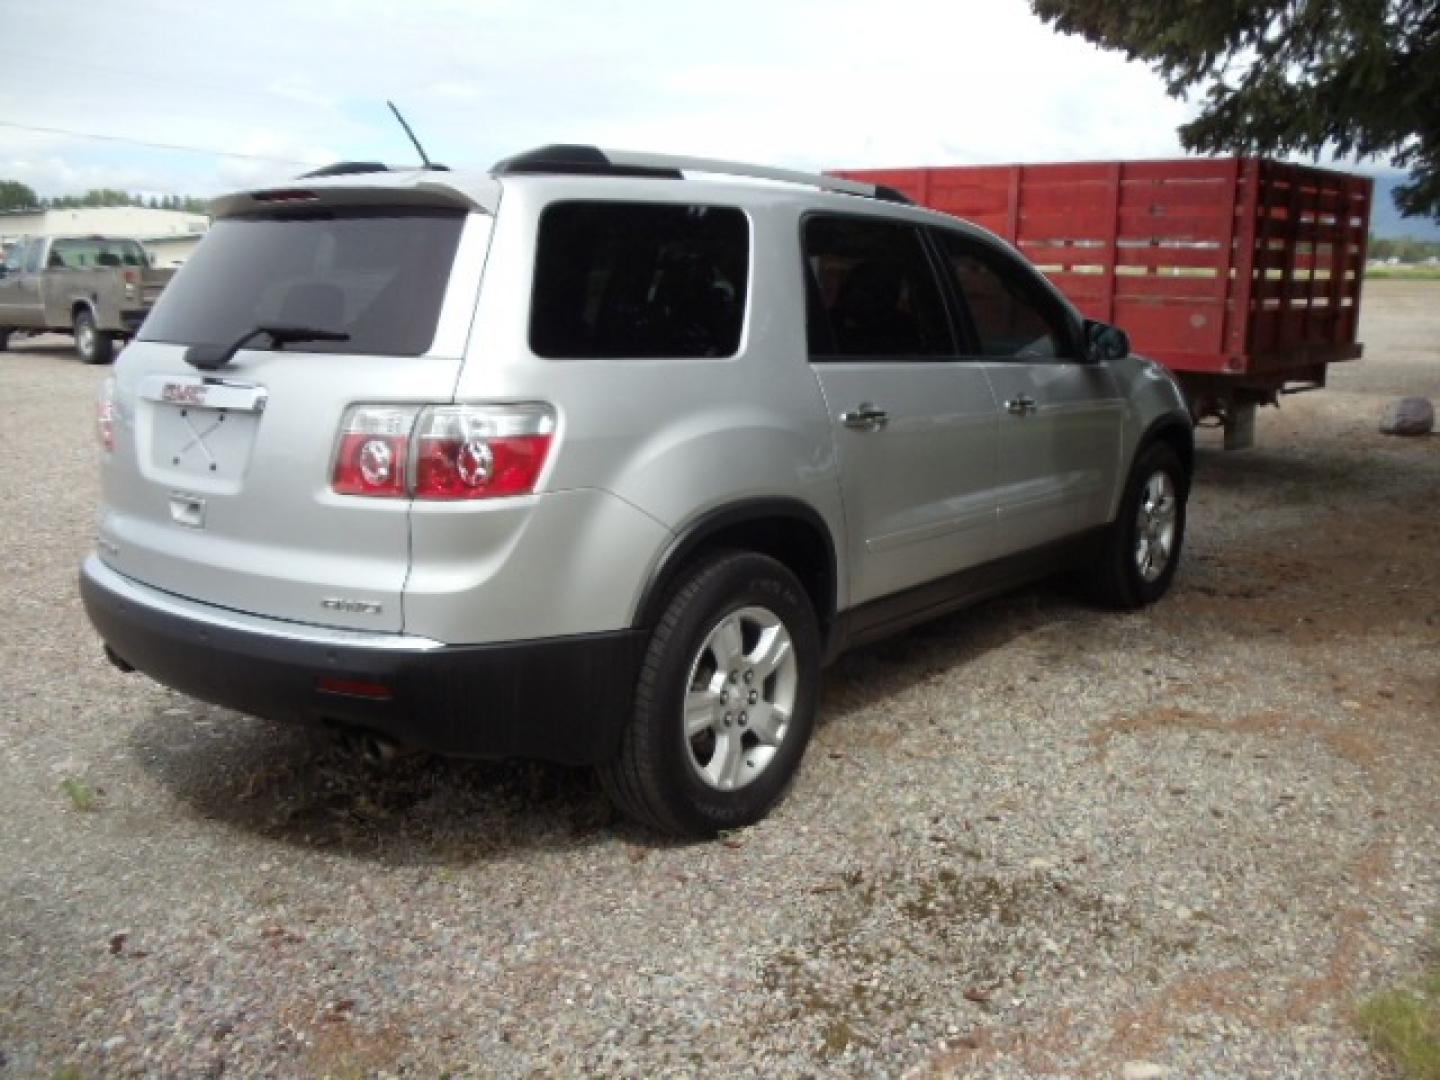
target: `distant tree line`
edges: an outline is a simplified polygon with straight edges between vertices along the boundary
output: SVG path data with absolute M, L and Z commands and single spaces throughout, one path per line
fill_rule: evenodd
M 1440 257 L 1440 241 L 1419 240 L 1408 237 L 1401 238 L 1381 239 L 1371 236 L 1368 247 L 1368 258 L 1385 261 L 1394 258 L 1403 263 L 1419 263 L 1430 257 Z
M 81 195 L 66 195 L 50 197 L 40 197 L 28 186 L 18 181 L 0 181 L 0 210 L 53 209 L 71 209 L 101 207 L 139 207 L 201 213 L 207 212 L 207 200 L 192 196 L 166 195 L 144 195 L 106 188 L 92 189 Z

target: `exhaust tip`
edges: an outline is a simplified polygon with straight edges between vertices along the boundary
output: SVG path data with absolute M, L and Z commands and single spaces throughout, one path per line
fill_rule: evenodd
M 398 744 L 390 740 L 371 734 L 363 734 L 359 740 L 360 753 L 364 759 L 372 764 L 383 765 L 391 763 L 401 755 L 401 749 Z
M 371 765 L 386 766 L 401 758 L 418 752 L 413 748 L 371 731 L 347 725 L 333 725 L 334 735 L 347 754 L 353 755 Z
M 106 643 L 102 649 L 106 658 L 118 671 L 127 674 L 132 673 L 137 669 L 121 657 Z

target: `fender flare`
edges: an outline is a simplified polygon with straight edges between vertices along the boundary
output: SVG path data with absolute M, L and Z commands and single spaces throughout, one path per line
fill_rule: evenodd
M 677 530 L 654 564 L 636 607 L 632 627 L 638 629 L 651 627 L 658 619 L 671 586 L 690 558 L 716 536 L 737 526 L 779 520 L 800 523 L 815 533 L 825 545 L 826 565 L 822 568 L 819 595 L 814 597 L 817 602 L 817 616 L 824 631 L 835 619 L 838 565 L 834 537 L 822 516 L 810 505 L 794 498 L 751 498 L 728 503 L 701 513 Z

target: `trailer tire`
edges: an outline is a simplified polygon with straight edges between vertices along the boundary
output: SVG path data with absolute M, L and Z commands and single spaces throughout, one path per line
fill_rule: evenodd
M 112 335 L 98 329 L 93 313 L 88 307 L 80 307 L 74 314 L 72 327 L 76 351 L 84 363 L 94 365 L 111 363 L 114 355 L 114 344 Z
M 1183 545 L 1190 478 L 1176 450 L 1165 442 L 1154 442 L 1140 449 L 1132 467 L 1116 519 L 1104 530 L 1090 578 L 1090 594 L 1099 605 L 1115 610 L 1135 610 L 1151 604 L 1166 593 L 1176 572 Z

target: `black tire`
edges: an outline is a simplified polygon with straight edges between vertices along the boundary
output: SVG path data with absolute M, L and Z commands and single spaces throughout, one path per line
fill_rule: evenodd
M 1165 594 L 1173 580 L 1183 549 L 1190 478 L 1175 450 L 1164 442 L 1155 442 L 1141 449 L 1132 466 L 1118 515 L 1104 532 L 1090 576 L 1090 591 L 1093 599 L 1102 606 L 1115 610 L 1135 610 L 1151 604 Z M 1174 494 L 1173 539 L 1163 566 L 1152 578 L 1142 571 L 1140 514 L 1147 487 L 1158 474 L 1167 477 Z
M 107 364 L 113 361 L 114 353 L 114 343 L 112 335 L 99 330 L 96 326 L 93 313 L 87 308 L 81 307 L 74 315 L 72 328 L 76 351 L 84 363 L 93 365 Z
M 821 663 L 821 645 L 816 613 L 802 585 L 786 567 L 765 555 L 725 550 L 697 562 L 673 592 L 651 636 L 638 682 L 634 707 L 615 758 L 598 769 L 602 786 L 619 809 L 632 819 L 661 832 L 690 837 L 708 837 L 757 822 L 782 798 L 797 770 L 813 728 Z M 714 632 L 729 615 L 759 608 L 777 618 L 793 647 L 794 703 L 783 735 L 758 774 L 727 791 L 704 780 L 693 749 L 700 738 L 687 736 L 684 707 L 692 674 Z
M 0 329 L 0 353 L 7 350 L 9 341 L 12 331 L 8 329 Z

